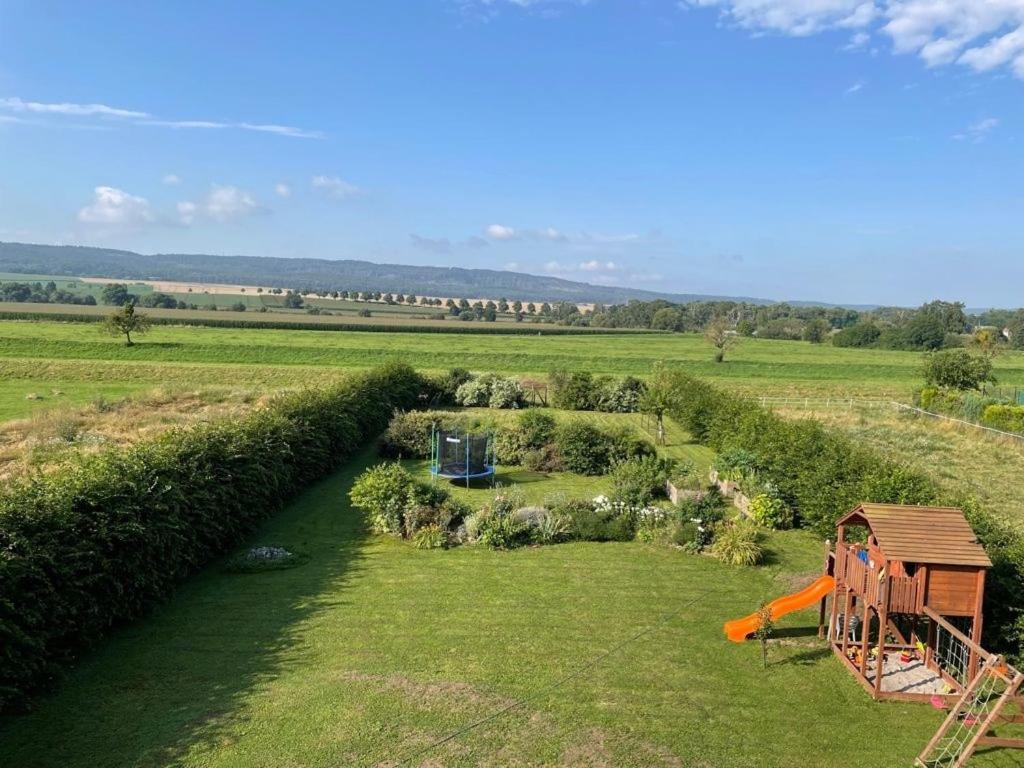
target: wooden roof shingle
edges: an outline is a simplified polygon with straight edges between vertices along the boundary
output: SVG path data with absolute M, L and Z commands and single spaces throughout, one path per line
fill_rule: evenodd
M 962 510 L 958 508 L 879 504 L 865 504 L 859 506 L 840 520 L 839 525 L 862 521 L 869 526 L 883 552 L 889 559 L 907 562 L 973 566 L 988 568 L 993 565 L 969 524 Z

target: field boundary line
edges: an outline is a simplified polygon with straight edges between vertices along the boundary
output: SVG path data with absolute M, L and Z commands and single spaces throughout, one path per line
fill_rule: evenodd
M 1024 442 L 1024 435 L 1005 431 L 942 414 L 935 413 L 921 408 L 894 401 L 890 404 L 898 410 L 905 410 L 928 416 L 971 427 L 982 430 L 1005 437 Z
M 390 764 L 397 766 L 407 765 L 437 748 L 457 739 L 475 729 L 520 708 L 543 695 L 559 689 L 566 684 L 581 677 L 588 671 L 629 645 L 646 636 L 660 630 L 685 610 L 713 593 L 710 589 L 699 594 L 676 609 L 662 616 L 657 622 L 622 640 L 596 656 L 579 665 L 551 683 L 463 726 L 410 753 Z M 381 765 L 383 761 L 375 761 L 366 765 Z

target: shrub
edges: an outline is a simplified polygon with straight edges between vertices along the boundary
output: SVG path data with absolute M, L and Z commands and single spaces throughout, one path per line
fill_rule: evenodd
M 882 332 L 876 325 L 866 322 L 861 322 L 838 331 L 832 337 L 832 345 L 839 347 L 872 347 L 878 340 Z
M 556 425 L 554 417 L 538 409 L 527 409 L 520 414 L 513 425 L 508 425 L 497 431 L 495 446 L 498 457 L 502 463 L 515 464 L 526 464 L 527 454 L 536 451 L 542 452 L 540 458 L 535 457 L 535 463 L 539 465 L 543 462 L 543 449 L 552 439 Z
M 383 463 L 370 468 L 357 479 L 350 490 L 349 495 L 353 505 L 361 509 L 368 515 L 372 529 L 377 533 L 390 534 L 401 534 L 404 529 L 405 511 L 411 500 L 414 480 L 410 474 L 397 463 Z
M 569 534 L 573 539 L 581 541 L 628 541 L 633 539 L 635 534 L 635 525 L 629 510 L 604 500 L 600 503 L 581 500 L 570 500 L 555 508 L 554 512 L 565 517 L 569 522 Z
M 654 450 L 650 443 L 640 438 L 631 429 L 603 430 L 591 422 L 581 419 L 575 419 L 558 425 L 555 432 L 555 445 L 567 469 L 578 474 L 594 476 L 606 473 L 615 462 L 641 456 L 654 454 Z
M 437 524 L 431 524 L 418 529 L 413 538 L 413 543 L 416 548 L 421 549 L 437 549 L 446 548 L 448 541 L 448 536 L 446 530 Z
M 383 436 L 380 448 L 381 455 L 388 458 L 429 458 L 431 454 L 431 434 L 435 425 L 440 429 L 450 430 L 466 428 L 467 419 L 460 414 L 443 411 L 407 411 L 395 414 Z
M 622 413 L 633 413 L 640 410 L 640 403 L 646 389 L 644 382 L 637 378 L 628 376 L 618 380 L 612 379 L 607 380 L 600 389 L 596 406 L 598 410 L 605 412 Z
M 764 558 L 764 549 L 762 544 L 763 536 L 756 526 L 748 521 L 738 520 L 732 522 L 719 524 L 710 548 L 711 554 L 718 559 L 731 565 L 746 566 L 758 565 Z
M 1024 406 L 1020 406 L 1000 404 L 992 404 L 985 407 L 981 419 L 982 423 L 1000 430 L 1012 432 L 1024 433 Z
M 495 378 L 491 384 L 488 407 L 496 409 L 519 409 L 525 404 L 525 393 L 518 380 L 510 378 Z
M 758 471 L 758 457 L 750 451 L 740 448 L 730 448 L 722 451 L 716 458 L 712 466 L 717 472 L 720 479 L 736 481 L 751 477 Z
M 521 386 L 517 380 L 501 377 L 494 374 L 485 374 L 477 378 L 467 381 L 458 387 L 455 397 L 457 404 L 469 407 L 486 407 L 507 409 L 522 407 L 525 401 L 525 396 Z
M 675 470 L 675 461 L 650 455 L 641 457 L 636 457 L 615 463 L 611 475 L 613 491 L 611 498 L 635 506 L 644 506 L 649 504 L 658 496 L 664 495 L 665 483 Z
M 752 519 L 760 526 L 773 529 L 781 529 L 791 527 L 793 519 L 792 512 L 782 499 L 769 493 L 763 492 L 754 496 L 750 501 L 749 512 Z
M 473 375 L 466 369 L 456 367 L 443 374 L 428 378 L 432 390 L 430 402 L 436 405 L 457 405 L 456 394 L 460 386 L 473 379 Z
M 982 355 L 974 355 L 963 349 L 950 349 L 926 355 L 923 373 L 927 384 L 932 386 L 948 388 L 960 391 L 973 390 L 980 390 L 983 383 L 995 380 L 992 371 L 992 363 L 989 357 Z
M 407 366 L 393 366 L 349 379 L 339 385 L 282 396 L 245 416 L 172 431 L 128 449 L 112 449 L 51 473 L 11 483 L 0 494 L 0 709 L 10 709 L 38 685 L 53 678 L 56 669 L 115 625 L 142 614 L 172 591 L 178 581 L 239 542 L 259 521 L 276 510 L 298 490 L 321 477 L 383 429 L 392 411 L 413 405 L 423 381 Z
M 469 407 L 484 407 L 488 405 L 490 398 L 490 389 L 489 380 L 482 378 L 476 378 L 465 382 L 457 388 L 455 398 L 457 404 Z
M 552 404 L 558 408 L 568 410 L 580 410 L 587 411 L 596 409 L 600 396 L 600 389 L 592 374 L 585 372 L 575 372 L 555 371 L 550 375 Z

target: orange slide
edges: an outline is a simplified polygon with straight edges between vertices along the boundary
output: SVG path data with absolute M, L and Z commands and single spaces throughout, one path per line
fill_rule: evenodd
M 824 575 L 805 588 L 793 594 L 781 597 L 768 604 L 773 621 L 791 612 L 810 606 L 823 598 L 834 589 L 835 583 L 833 577 Z M 745 617 L 724 623 L 724 630 L 729 640 L 736 642 L 742 642 L 758 629 L 759 620 L 757 611 Z

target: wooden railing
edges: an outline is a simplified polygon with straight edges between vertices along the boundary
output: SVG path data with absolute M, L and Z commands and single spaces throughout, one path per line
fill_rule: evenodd
M 871 605 L 880 609 L 888 598 L 887 610 L 892 613 L 919 613 L 922 607 L 919 603 L 919 590 L 917 581 L 912 578 L 888 576 L 879 579 L 879 571 L 872 568 L 849 550 L 841 550 L 837 553 L 836 564 L 836 580 L 841 585 L 845 585 Z

